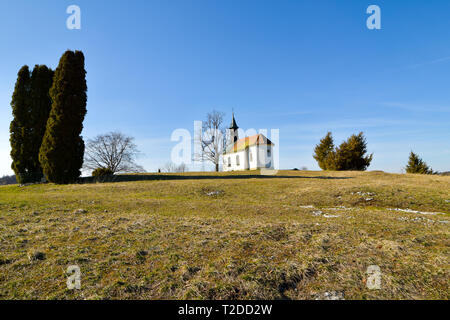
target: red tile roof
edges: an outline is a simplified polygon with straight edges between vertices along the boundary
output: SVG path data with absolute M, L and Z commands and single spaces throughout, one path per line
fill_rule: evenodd
M 243 138 L 237 141 L 232 145 L 228 146 L 225 153 L 233 153 L 244 150 L 251 146 L 258 145 L 273 145 L 273 143 L 267 138 L 262 134 L 257 134 L 252 136 Z

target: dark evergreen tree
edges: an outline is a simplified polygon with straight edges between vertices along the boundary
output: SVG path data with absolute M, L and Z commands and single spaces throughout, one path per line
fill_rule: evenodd
M 408 163 L 405 169 L 407 173 L 420 174 L 433 174 L 433 170 L 421 159 L 418 155 L 411 151 Z
M 31 111 L 30 97 L 31 79 L 30 72 L 28 66 L 23 66 L 19 71 L 11 103 L 13 119 L 10 125 L 10 136 L 11 152 L 10 154 L 13 161 L 11 166 L 16 175 L 18 182 L 23 183 L 29 182 L 30 167 L 32 162 L 32 157 L 30 149 L 30 142 L 27 138 L 30 132 L 30 119 L 29 115 Z
M 43 172 L 39 160 L 39 153 L 46 128 L 47 122 L 51 108 L 52 102 L 49 92 L 52 85 L 54 72 L 45 65 L 36 65 L 32 72 L 31 81 L 31 89 L 30 94 L 31 98 L 30 127 L 31 131 L 28 138 L 30 142 L 30 152 L 32 156 L 30 166 L 30 170 L 33 174 L 30 178 L 34 181 L 40 181 L 43 176 Z
M 13 120 L 10 127 L 11 156 L 13 160 L 12 168 L 15 172 L 19 183 L 23 183 L 36 182 L 40 181 L 43 175 L 39 160 L 39 150 L 45 130 L 49 112 L 51 107 L 51 100 L 49 94 L 49 90 L 52 83 L 53 71 L 45 66 L 36 66 L 31 74 L 27 65 L 22 67 L 19 73 L 11 104 L 13 111 Z
M 336 170 L 346 170 L 365 171 L 369 167 L 374 154 L 366 155 L 367 151 L 367 145 L 366 140 L 362 132 L 357 135 L 353 135 L 349 137 L 347 141 L 343 142 L 336 150 L 335 160 L 335 164 Z
M 319 144 L 315 146 L 313 158 L 318 162 L 319 167 L 323 170 L 334 170 L 334 144 L 331 132 L 328 132 L 326 136 L 322 139 L 321 139 Z
M 331 132 L 326 135 L 315 148 L 313 157 L 318 163 L 321 169 L 326 170 L 354 170 L 365 171 L 372 161 L 373 155 L 366 155 L 367 151 L 367 144 L 362 132 L 357 135 L 352 135 L 348 140 L 344 142 L 337 148 L 335 148 Z
M 84 153 L 84 142 L 81 136 L 86 110 L 87 97 L 86 72 L 84 68 L 84 54 L 80 51 L 66 51 L 61 58 L 58 66 L 55 72 L 53 84 L 50 90 L 50 94 L 52 101 L 52 106 L 47 124 L 43 141 L 40 150 L 39 158 L 44 174 L 48 181 L 61 184 L 73 182 L 80 176 Z

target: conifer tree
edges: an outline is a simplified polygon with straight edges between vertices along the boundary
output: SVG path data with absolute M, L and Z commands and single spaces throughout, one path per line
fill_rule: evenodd
M 326 135 L 315 148 L 314 158 L 318 163 L 321 169 L 326 170 L 335 170 L 339 171 L 344 170 L 354 170 L 363 171 L 368 168 L 372 160 L 374 154 L 367 155 L 367 144 L 364 136 L 362 132 L 357 135 L 352 135 L 337 148 L 335 148 L 331 132 Z
M 58 66 L 55 72 L 53 84 L 50 90 L 50 94 L 52 101 L 52 106 L 47 124 L 43 141 L 40 150 L 39 158 L 44 174 L 48 181 L 61 184 L 73 182 L 80 176 L 84 153 L 84 142 L 81 136 L 86 109 L 87 96 L 86 73 L 84 66 L 84 54 L 80 51 L 66 51 L 61 58 Z
M 16 175 L 17 179 L 19 183 L 24 183 L 28 182 L 28 177 L 30 165 L 32 157 L 30 153 L 30 144 L 26 137 L 30 132 L 29 127 L 30 99 L 31 78 L 28 66 L 23 66 L 19 71 L 13 94 L 11 103 L 13 119 L 10 125 L 10 136 L 11 152 L 10 154 L 13 161 L 11 166 Z
M 30 93 L 31 101 L 30 124 L 31 132 L 28 138 L 30 142 L 30 149 L 31 157 L 30 170 L 32 174 L 30 178 L 34 181 L 40 181 L 43 176 L 42 169 L 39 160 L 39 153 L 46 128 L 47 122 L 51 108 L 52 102 L 49 91 L 52 85 L 54 72 L 51 69 L 44 65 L 36 65 L 31 76 L 31 88 Z
M 416 174 L 414 173 L 421 174 L 433 174 L 433 170 L 421 159 L 418 155 L 411 151 L 408 163 L 405 169 L 407 173 L 411 173 Z
M 367 144 L 364 136 L 362 132 L 357 135 L 353 135 L 350 137 L 337 148 L 336 153 L 336 157 L 335 162 L 336 170 L 346 170 L 365 171 L 369 167 L 371 162 L 373 158 L 373 154 L 371 154 L 366 156 L 367 150 Z
M 43 175 L 39 160 L 39 150 L 45 130 L 49 112 L 51 107 L 51 100 L 49 94 L 49 90 L 51 86 L 53 77 L 53 71 L 44 65 L 40 66 L 36 65 L 31 75 L 28 66 L 22 67 L 19 73 L 11 104 L 13 111 L 13 120 L 10 127 L 11 135 L 11 156 L 13 160 L 12 167 L 16 174 L 19 183 L 23 183 L 36 182 L 40 181 Z
M 321 139 L 319 144 L 315 146 L 313 158 L 318 162 L 319 167 L 323 170 L 334 170 L 334 144 L 331 132 L 328 132 L 326 136 L 322 139 Z

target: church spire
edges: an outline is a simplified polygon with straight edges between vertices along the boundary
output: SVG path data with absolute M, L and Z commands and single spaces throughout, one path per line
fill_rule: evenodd
M 232 121 L 229 129 L 237 130 L 239 128 L 236 123 L 234 115 L 234 113 L 233 111 L 232 117 Z
M 234 111 L 232 115 L 232 121 L 229 130 L 229 143 L 232 144 L 236 143 L 238 140 L 238 131 L 239 127 L 237 126 L 236 121 L 234 115 Z

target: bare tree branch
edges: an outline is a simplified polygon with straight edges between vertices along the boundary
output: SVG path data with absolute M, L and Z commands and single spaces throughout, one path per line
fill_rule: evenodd
M 167 162 L 163 168 L 162 169 L 163 172 L 172 173 L 180 173 L 187 172 L 188 170 L 187 166 L 183 163 L 182 163 L 179 165 L 177 165 L 172 162 Z
M 100 135 L 93 139 L 89 139 L 86 144 L 83 168 L 86 170 L 94 170 L 98 168 L 107 168 L 113 171 L 113 173 L 138 172 L 145 172 L 144 168 L 136 163 L 135 160 L 140 153 L 134 141 L 133 137 L 126 136 L 119 132 L 113 132 Z
M 207 114 L 207 119 L 203 122 L 202 127 L 202 132 L 194 138 L 199 142 L 201 146 L 201 150 L 194 155 L 194 159 L 197 161 L 202 161 L 206 160 L 213 163 L 215 166 L 215 170 L 219 172 L 220 157 L 223 152 L 223 140 L 225 136 L 225 130 L 222 125 L 224 117 L 224 113 L 215 111 L 215 110 Z

